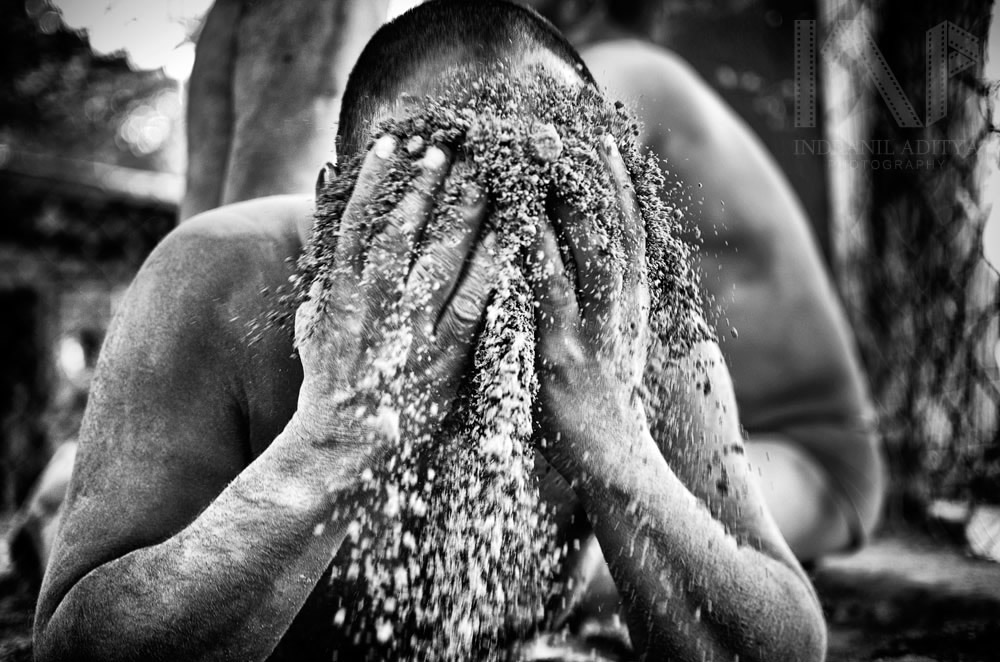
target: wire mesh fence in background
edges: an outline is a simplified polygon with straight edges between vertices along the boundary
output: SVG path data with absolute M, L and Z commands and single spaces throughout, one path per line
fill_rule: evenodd
M 996 357 L 1000 300 L 997 273 L 984 257 L 983 233 L 989 210 L 982 197 L 986 153 L 996 137 L 989 122 L 989 88 L 983 81 L 983 66 L 993 0 L 934 1 L 888 0 L 858 3 L 831 2 L 842 11 L 827 22 L 828 36 L 842 20 L 852 21 L 852 47 L 834 52 L 829 67 L 830 130 L 836 144 L 849 146 L 834 159 L 838 276 L 874 391 L 897 498 L 890 500 L 890 517 L 922 518 L 929 501 L 948 497 L 1000 504 L 1000 386 Z M 912 100 L 914 113 L 909 119 L 901 99 Z M 934 49 L 944 45 L 944 72 Z M 901 87 L 894 90 L 886 71 L 896 76 Z

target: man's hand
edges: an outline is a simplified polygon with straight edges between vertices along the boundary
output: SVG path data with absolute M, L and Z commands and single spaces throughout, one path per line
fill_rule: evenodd
M 444 209 L 435 197 L 450 172 L 459 181 L 445 153 L 432 147 L 387 222 L 370 241 L 359 233 L 369 206 L 385 176 L 396 145 L 389 138 L 369 154 L 342 221 L 334 280 L 297 313 L 297 337 L 304 375 L 293 420 L 271 440 L 260 436 L 269 424 L 281 424 L 292 404 L 283 400 L 295 379 L 271 379 L 291 368 L 285 343 L 273 345 L 261 360 L 243 343 L 245 323 L 233 321 L 233 314 L 260 311 L 259 283 L 281 284 L 288 270 L 273 266 L 273 245 L 245 231 L 247 215 L 270 229 L 275 222 L 268 202 L 248 203 L 235 210 L 217 210 L 184 224 L 163 242 L 135 280 L 102 353 L 99 384 L 92 395 L 60 533 L 39 599 L 35 650 L 38 660 L 265 660 L 275 650 L 342 545 L 358 513 L 357 482 L 379 449 L 359 423 L 353 394 L 389 327 L 414 331 L 402 372 L 410 389 L 398 394 L 398 401 L 417 402 L 417 388 L 429 392 L 425 403 L 447 403 L 462 370 L 488 293 L 489 239 L 476 242 L 484 213 L 482 195 L 446 196 L 456 208 Z M 448 220 L 419 241 L 424 226 L 436 219 Z M 266 446 L 248 462 L 246 454 L 259 438 Z M 450 390 L 435 391 L 425 385 L 450 380 Z M 310 651 L 299 630 L 289 641 Z M 407 317 L 386 323 L 402 310 Z M 469 252 L 476 255 L 462 272 Z
M 390 135 L 380 138 L 365 159 L 354 192 L 341 221 L 332 274 L 325 284 L 314 283 L 308 300 L 296 311 L 295 336 L 304 372 L 296 417 L 299 430 L 312 441 L 346 440 L 365 456 L 374 451 L 366 435 L 346 433 L 374 413 L 385 384 L 379 384 L 378 373 L 402 374 L 403 393 L 395 394 L 404 405 L 417 409 L 424 424 L 435 425 L 451 407 L 469 363 L 475 332 L 488 300 L 491 282 L 493 233 L 489 231 L 476 247 L 486 210 L 485 197 L 473 183 L 467 183 L 456 209 L 444 210 L 451 219 L 416 256 L 417 244 L 435 215 L 435 199 L 450 170 L 449 154 L 432 146 L 417 164 L 418 174 L 381 229 L 370 241 L 365 237 L 372 202 L 386 176 L 398 142 Z M 456 164 L 455 177 L 464 164 Z
M 552 211 L 555 228 L 546 223 L 533 250 L 530 272 L 537 309 L 538 347 L 536 361 L 540 388 L 536 403 L 545 441 L 541 452 L 569 479 L 576 477 L 581 459 L 594 450 L 593 445 L 627 437 L 638 438 L 645 419 L 638 393 L 646 358 L 649 294 L 646 279 L 644 230 L 629 176 L 612 138 L 607 135 L 598 148 L 616 188 L 622 224 L 625 273 L 620 273 L 611 259 L 607 234 L 558 200 Z M 573 283 L 563 260 L 557 232 L 574 267 L 577 283 Z
M 622 210 L 625 274 L 618 274 L 600 248 L 607 239 L 563 207 L 553 213 L 556 232 L 547 227 L 540 237 L 532 278 L 538 309 L 538 409 L 549 461 L 573 484 L 618 590 L 635 653 L 648 660 L 733 659 L 798 661 L 823 659 L 825 632 L 817 599 L 765 509 L 743 455 L 731 383 L 714 343 L 700 343 L 686 357 L 662 367 L 659 407 L 665 415 L 647 422 L 638 393 L 644 370 L 649 296 L 646 284 L 642 226 L 625 168 L 613 149 L 607 149 L 607 164 L 615 182 Z M 568 247 L 566 261 L 573 260 L 577 281 L 574 286 L 565 270 L 556 233 Z M 710 394 L 695 385 L 698 377 L 713 384 Z

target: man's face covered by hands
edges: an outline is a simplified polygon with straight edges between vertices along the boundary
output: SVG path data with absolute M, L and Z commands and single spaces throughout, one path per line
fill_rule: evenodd
M 634 141 L 637 130 L 620 104 L 609 105 L 593 87 L 565 84 L 539 65 L 515 70 L 498 63 L 486 69 L 452 71 L 439 78 L 434 96 L 403 97 L 373 131 L 374 148 L 351 160 L 319 190 L 314 233 L 298 268 L 296 337 L 309 383 L 308 353 L 330 315 L 353 316 L 358 309 L 382 311 L 358 322 L 368 348 L 359 354 L 335 399 L 357 407 L 357 417 L 389 461 L 366 476 L 375 508 L 362 511 L 352 539 L 358 547 L 357 561 L 343 571 L 349 581 L 364 573 L 377 628 L 387 643 L 406 642 L 425 653 L 446 651 L 440 660 L 495 655 L 500 628 L 522 635 L 539 622 L 560 558 L 533 476 L 535 448 L 564 476 L 572 475 L 579 450 L 566 441 L 582 406 L 592 412 L 615 403 L 604 418 L 620 426 L 639 425 L 645 414 L 638 399 L 651 342 L 661 356 L 679 354 L 706 334 L 686 246 L 677 239 L 676 217 L 660 198 L 663 178 L 654 158 L 640 158 Z M 478 296 L 461 280 L 461 259 L 482 284 Z M 449 164 L 428 169 L 428 159 L 442 152 Z M 423 638 L 395 631 L 413 622 Z M 489 262 L 488 278 L 482 279 L 484 254 Z
M 374 237 L 416 174 L 413 165 L 433 145 L 446 147 L 455 162 L 438 198 L 442 201 L 460 196 L 471 182 L 488 197 L 488 226 L 497 230 L 500 247 L 523 265 L 544 224 L 561 215 L 572 217 L 553 229 L 557 235 L 580 234 L 586 230 L 615 271 L 626 277 L 649 264 L 653 300 L 668 299 L 683 312 L 700 312 L 700 299 L 690 286 L 697 284 L 688 265 L 691 249 L 679 239 L 681 212 L 664 202 L 664 177 L 654 155 L 641 156 L 636 141 L 637 127 L 621 103 L 610 104 L 592 87 L 581 84 L 568 65 L 554 57 L 529 65 L 502 64 L 425 73 L 434 82 L 420 81 L 379 111 L 371 139 L 390 134 L 400 142 L 385 181 L 373 198 L 365 232 Z M 327 179 L 318 192 L 315 234 L 300 268 L 300 295 L 331 267 L 328 249 L 336 244 L 340 218 L 364 160 L 363 152 L 341 164 L 339 176 Z M 627 260 L 623 251 L 628 239 L 620 214 L 631 206 L 639 217 L 638 232 L 651 235 L 646 251 Z M 455 221 L 446 205 L 440 205 L 427 227 L 422 243 L 439 234 L 443 226 Z M 675 342 L 685 345 L 697 340 L 700 332 L 677 330 Z M 566 268 L 576 269 L 571 255 L 566 254 Z M 675 315 L 676 323 L 690 315 Z M 417 91 L 433 89 L 428 96 Z

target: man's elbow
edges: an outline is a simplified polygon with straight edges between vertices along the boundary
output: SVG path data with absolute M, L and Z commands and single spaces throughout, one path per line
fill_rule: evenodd
M 72 634 L 72 623 L 68 623 L 59 601 L 54 599 L 44 585 L 36 609 L 33 637 L 33 653 L 35 662 L 64 662 L 87 659 L 83 647 L 74 645 L 76 639 Z
M 784 659 L 790 662 L 822 662 L 826 658 L 828 642 L 827 637 L 827 625 L 818 601 L 814 599 L 802 610 L 798 637 L 799 641 L 795 651 L 790 651 L 791 655 L 786 655 Z
M 785 586 L 787 598 L 784 604 L 784 618 L 779 614 L 777 643 L 780 650 L 778 655 L 764 657 L 769 661 L 778 660 L 789 662 L 821 662 L 825 659 L 827 651 L 827 626 L 820 602 L 814 588 L 801 570 L 796 571 L 789 569 L 792 577 Z M 791 631 L 786 639 L 784 635 L 790 625 Z M 782 645 L 787 638 L 790 645 L 786 646 Z
M 789 589 L 791 594 L 763 625 L 769 631 L 744 642 L 743 651 L 739 656 L 739 660 L 754 660 L 758 662 L 824 662 L 827 651 L 827 628 L 820 604 L 814 593 L 807 584 Z
M 153 659 L 150 655 L 137 649 L 129 636 L 107 637 L 107 628 L 88 621 L 86 617 L 77 617 L 71 621 L 62 618 L 58 615 L 47 621 L 36 621 L 33 636 L 33 653 L 35 662 L 110 662 L 114 660 L 149 660 Z M 95 636 L 99 631 L 104 633 Z
M 732 634 L 738 635 L 731 640 L 731 650 L 741 661 L 768 662 L 824 662 L 827 651 L 827 626 L 820 602 L 810 582 L 801 571 L 782 563 L 771 566 L 771 581 L 767 586 L 758 586 L 749 602 L 743 602 L 741 610 L 746 611 L 738 619 L 744 625 Z
M 33 653 L 35 662 L 67 662 L 71 660 L 87 660 L 83 651 L 73 651 L 72 638 L 64 629 L 59 627 L 59 621 L 56 622 L 37 613 L 33 636 Z
M 107 623 L 99 624 L 92 621 L 96 616 L 93 609 L 89 610 L 79 604 L 72 592 L 60 592 L 47 582 L 51 579 L 47 577 L 37 602 L 33 635 L 33 653 L 35 662 L 105 662 L 120 658 L 118 651 L 125 638 L 121 638 L 115 648 L 95 645 L 93 638 L 106 629 Z M 132 656 L 125 659 L 141 659 L 142 656 Z

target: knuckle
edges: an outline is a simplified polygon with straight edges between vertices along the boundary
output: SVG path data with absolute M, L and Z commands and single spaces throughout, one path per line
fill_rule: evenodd
M 451 270 L 447 257 L 435 252 L 432 252 L 420 258 L 414 268 L 415 273 L 419 279 L 432 285 L 439 284 L 447 279 Z
M 441 319 L 433 336 L 433 345 L 436 350 L 440 351 L 444 351 L 453 346 L 459 341 L 461 334 L 456 321 L 452 316 L 447 315 Z
M 376 238 L 376 242 L 390 249 L 399 249 L 406 245 L 410 234 L 407 232 L 408 222 L 406 216 L 398 210 L 389 216 L 387 222 L 382 230 Z
M 548 333 L 541 337 L 538 344 L 539 354 L 538 360 L 540 372 L 548 378 L 567 383 L 571 383 L 586 359 L 584 349 L 574 336 L 560 330 L 554 333 Z
M 545 298 L 550 306 L 558 310 L 567 310 L 575 307 L 576 301 L 575 297 L 568 283 L 565 279 L 553 277 L 550 282 L 550 288 Z
M 421 206 L 430 203 L 435 196 L 437 186 L 436 173 L 425 173 L 414 181 L 412 190 L 414 198 Z
M 395 265 L 402 264 L 409 253 L 409 244 L 404 237 L 397 235 L 380 235 L 373 243 L 366 264 L 369 270 L 389 270 Z
M 478 290 L 474 292 L 466 290 L 456 295 L 452 307 L 454 315 L 457 321 L 463 325 L 471 324 L 478 320 L 480 309 L 480 305 L 481 297 Z

